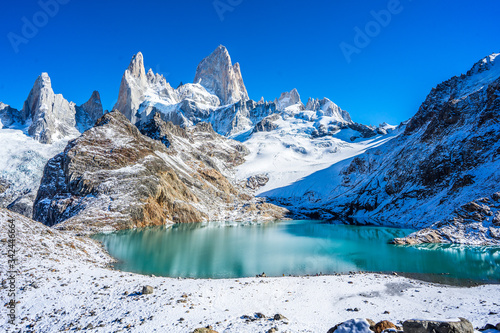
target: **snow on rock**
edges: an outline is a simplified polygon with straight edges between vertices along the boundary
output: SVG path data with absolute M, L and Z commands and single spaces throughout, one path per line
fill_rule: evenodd
M 69 140 L 76 137 L 93 125 L 96 120 L 103 114 L 99 93 L 95 91 L 87 103 L 80 106 L 68 101 L 61 95 L 53 92 L 50 78 L 47 73 L 43 73 L 37 79 L 21 111 L 16 110 L 0 102 L 0 120 L 1 124 L 0 133 L 0 181 L 6 184 L 0 192 L 0 207 L 6 207 L 30 217 L 32 213 L 32 207 L 45 165 L 48 160 L 63 150 Z
M 250 220 L 272 220 L 282 218 L 286 210 L 255 199 L 232 179 L 232 167 L 242 163 L 245 149 L 240 143 L 225 138 L 215 133 L 209 124 L 199 124 L 188 130 L 164 122 L 159 114 L 141 128 L 145 136 L 119 112 L 115 111 L 102 116 L 94 127 L 69 143 L 65 150 L 47 163 L 34 206 L 34 219 L 47 224 L 84 233 L 111 229 L 116 230 L 165 224 L 175 222 L 195 222 L 229 220 L 235 221 Z
M 378 146 L 401 133 L 397 131 L 390 131 L 389 135 L 374 128 L 353 123 L 339 122 L 336 118 L 325 116 L 316 112 L 306 110 L 293 115 L 285 114 L 274 114 L 257 123 L 251 135 L 242 140 L 250 152 L 245 163 L 237 168 L 237 178 L 244 179 L 261 174 L 269 176 L 269 182 L 264 186 L 258 189 L 256 193 L 263 196 L 277 197 L 269 191 L 288 186 L 311 174 L 329 167 L 333 164 L 363 153 L 369 148 Z M 279 193 L 279 197 L 286 197 L 289 193 Z
M 433 224 L 431 227 L 420 230 L 404 238 L 393 240 L 394 244 L 408 244 L 412 245 L 426 243 L 451 243 L 481 245 L 500 245 L 500 192 L 488 197 L 483 197 L 456 208 L 451 217 Z
M 88 101 L 82 105 L 76 108 L 76 126 L 80 133 L 82 133 L 92 127 L 95 123 L 104 113 L 101 101 L 99 91 L 94 91 Z
M 335 331 L 333 332 L 340 333 L 372 333 L 374 332 L 370 330 L 370 325 L 366 319 L 351 319 L 339 325 Z
M 360 218 L 388 225 L 411 227 L 428 227 L 437 221 L 442 221 L 451 216 L 456 208 L 479 198 L 486 197 L 498 191 L 500 172 L 498 166 L 500 155 L 500 128 L 497 121 L 500 110 L 500 72 L 489 56 L 467 74 L 450 79 L 434 88 L 413 118 L 392 132 L 391 136 L 398 134 L 396 138 L 369 150 L 356 157 L 349 156 L 326 169 L 312 174 L 287 186 L 272 189 L 262 194 L 290 207 L 299 207 L 298 211 L 304 213 L 321 211 L 324 218 Z
M 0 103 L 0 129 L 4 128 L 8 128 L 14 124 L 15 122 L 20 123 L 21 121 L 21 116 L 18 110 L 15 109 L 1 102 Z
M 28 134 L 35 139 L 43 143 L 51 143 L 65 138 L 78 136 L 79 132 L 76 128 L 76 121 L 75 116 L 76 114 L 75 105 L 69 102 L 60 95 L 53 92 L 50 78 L 47 73 L 42 73 L 36 81 L 25 103 L 21 112 L 22 122 L 32 121 L 28 129 Z
M 239 63 L 232 65 L 231 58 L 228 51 L 224 46 L 220 45 L 213 53 L 201 61 L 197 68 L 194 83 L 203 85 L 210 93 L 217 95 L 223 105 L 233 104 L 239 101 L 245 102 L 249 99 L 247 91 L 242 77 Z
M 280 97 L 276 101 L 277 109 L 280 111 L 284 111 L 293 106 L 295 106 L 295 108 L 291 108 L 290 111 L 294 110 L 299 111 L 303 111 L 305 108 L 301 101 L 300 96 L 296 88 L 291 91 L 282 93 Z

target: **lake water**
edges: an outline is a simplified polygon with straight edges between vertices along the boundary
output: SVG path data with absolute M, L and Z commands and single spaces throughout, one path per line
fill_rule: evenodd
M 120 270 L 160 276 L 202 278 L 228 278 L 251 277 L 265 272 L 267 276 L 331 274 L 358 271 L 406 273 L 414 277 L 455 284 L 460 280 L 500 283 L 500 248 L 451 245 L 441 245 L 399 246 L 388 244 L 391 239 L 409 234 L 411 230 L 366 226 L 357 226 L 327 223 L 319 221 L 282 221 L 260 224 L 214 223 L 188 224 L 179 224 L 168 227 L 159 227 L 125 231 L 95 236 L 119 262 L 114 267 Z

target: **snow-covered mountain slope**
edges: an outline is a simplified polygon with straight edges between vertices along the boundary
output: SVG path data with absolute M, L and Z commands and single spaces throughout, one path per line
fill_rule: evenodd
M 323 116 L 321 112 L 303 111 L 292 115 L 288 114 L 276 114 L 267 118 L 256 126 L 256 130 L 244 141 L 250 152 L 245 163 L 237 168 L 237 177 L 241 179 L 250 179 L 255 176 L 264 176 L 269 179 L 265 185 L 256 189 L 256 193 L 264 196 L 271 190 L 290 185 L 297 181 L 318 171 L 329 167 L 335 163 L 363 153 L 370 148 L 378 146 L 392 139 L 400 133 L 400 131 L 393 131 L 394 127 L 376 128 L 345 122 L 339 123 L 337 117 Z M 364 129 L 364 134 L 355 129 Z M 384 135 L 388 129 L 391 134 Z
M 361 155 L 337 163 L 290 185 L 261 193 L 284 204 L 300 208 L 304 212 L 320 211 L 324 217 L 353 217 L 373 219 L 381 223 L 402 226 L 426 227 L 449 216 L 458 208 L 467 203 L 497 192 L 500 181 L 500 125 L 498 121 L 500 110 L 500 67 L 496 53 L 476 63 L 466 75 L 452 78 L 433 89 L 417 113 L 406 125 L 399 128 L 402 133 L 394 139 Z
M 53 92 L 50 78 L 47 73 L 42 73 L 37 79 L 21 111 L 0 103 L 0 181 L 0 207 L 7 207 L 12 210 L 31 217 L 33 201 L 39 186 L 45 164 L 51 158 L 62 151 L 69 140 L 78 136 L 84 131 L 93 126 L 95 122 L 103 113 L 99 92 L 94 92 L 88 102 L 80 106 L 66 100 L 62 95 Z

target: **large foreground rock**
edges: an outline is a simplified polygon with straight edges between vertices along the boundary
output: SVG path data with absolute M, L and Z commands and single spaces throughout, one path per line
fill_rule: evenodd
M 488 197 L 483 197 L 457 208 L 451 217 L 438 222 L 427 228 L 423 229 L 411 234 L 404 238 L 397 238 L 393 240 L 393 244 L 404 245 L 412 245 L 426 243 L 463 243 L 475 245 L 500 245 L 500 199 L 496 193 Z
M 157 140 L 144 136 L 121 112 L 115 111 L 104 116 L 96 122 L 96 126 L 68 144 L 65 150 L 47 163 L 34 208 L 34 219 L 43 223 L 81 232 L 95 232 L 108 229 L 115 230 L 164 224 L 174 222 L 196 222 L 216 220 L 269 219 L 281 218 L 286 210 L 256 200 L 228 178 L 232 166 L 242 162 L 245 149 L 239 143 L 224 138 L 214 132 L 209 125 L 200 124 L 188 131 L 162 121 L 160 117 L 155 117 L 142 131 Z
M 471 323 L 467 320 L 461 317 L 459 321 L 438 321 L 416 320 L 408 320 L 403 323 L 403 331 L 406 333 L 473 333 L 474 329 Z

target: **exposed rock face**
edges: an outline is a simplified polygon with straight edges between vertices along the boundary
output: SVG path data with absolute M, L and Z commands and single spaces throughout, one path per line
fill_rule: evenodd
M 278 200 L 296 205 L 299 201 L 304 210 L 323 210 L 325 217 L 363 217 L 385 224 L 425 227 L 452 215 L 456 207 L 498 191 L 497 185 L 500 179 L 498 164 L 500 160 L 500 128 L 497 120 L 500 115 L 500 67 L 495 62 L 496 54 L 480 61 L 467 75 L 452 78 L 433 89 L 417 113 L 407 125 L 403 124 L 397 131 L 403 134 L 387 143 L 356 157 L 333 165 L 328 171 L 330 187 L 326 189 L 315 189 L 310 187 L 308 178 L 315 179 L 313 175 L 292 185 L 285 193 L 294 193 L 295 197 L 282 198 L 277 190 L 273 195 Z M 318 192 L 311 196 L 313 201 L 304 202 L 303 197 L 307 191 Z
M 55 94 L 52 87 L 50 78 L 47 73 L 42 73 L 37 79 L 27 99 L 24 104 L 23 108 L 20 112 L 0 102 L 0 120 L 2 124 L 2 128 L 8 128 L 16 123 L 21 127 L 26 124 L 31 123 L 27 131 L 32 138 L 44 144 L 50 144 L 60 140 L 67 140 L 75 137 L 85 130 L 91 127 L 96 120 L 103 115 L 103 111 L 100 99 L 99 93 L 95 91 L 89 101 L 81 106 L 76 106 L 75 103 L 67 101 L 61 94 Z
M 278 124 L 277 126 L 273 121 L 280 119 L 280 117 L 277 113 L 267 117 L 263 119 L 255 125 L 253 132 L 269 132 L 274 130 L 278 128 Z
M 36 81 L 26 101 L 21 112 L 22 121 L 25 122 L 31 118 L 32 122 L 28 130 L 29 135 L 35 139 L 43 143 L 51 143 L 65 137 L 76 136 L 79 134 L 76 128 L 76 122 L 75 118 L 76 112 L 74 104 L 70 104 L 62 95 L 53 93 L 50 78 L 47 73 L 42 73 Z
M 473 333 L 474 329 L 471 323 L 467 320 L 463 318 L 460 318 L 460 321 L 454 322 L 455 321 L 443 322 L 437 321 L 415 320 L 408 320 L 403 323 L 403 331 L 406 333 L 431 333 L 435 332 L 450 333 Z
M 104 114 L 99 92 L 94 91 L 91 96 L 89 100 L 84 104 L 76 108 L 76 121 L 78 130 L 82 133 L 93 126 L 98 119 Z
M 246 186 L 251 189 L 254 190 L 266 185 L 268 183 L 269 179 L 270 178 L 263 174 L 259 174 L 259 175 L 252 176 L 247 179 Z
M 177 97 L 175 91 L 166 81 L 162 75 L 154 74 L 151 69 L 146 73 L 144 65 L 144 59 L 142 53 L 140 52 L 133 56 L 128 68 L 123 75 L 120 87 L 118 99 L 114 109 L 118 110 L 124 114 L 133 124 L 137 123 L 139 119 L 137 113 L 141 105 L 149 94 L 156 94 L 170 103 L 177 103 Z
M 18 110 L 15 109 L 10 107 L 10 106 L 0 102 L 0 129 L 9 127 L 13 124 L 17 122 L 21 122 L 21 116 Z
M 115 111 L 100 118 L 96 126 L 68 144 L 64 152 L 48 162 L 34 208 L 34 219 L 50 225 L 82 232 L 95 232 L 108 228 L 114 230 L 164 224 L 168 222 L 195 222 L 236 218 L 243 219 L 274 219 L 284 215 L 285 210 L 253 199 L 221 173 L 229 171 L 228 167 L 242 162 L 241 145 L 217 135 L 208 125 L 200 125 L 187 132 L 180 128 L 163 122 L 160 117 L 155 117 L 149 125 L 143 127 L 143 132 L 162 141 L 154 140 L 144 135 L 119 112 Z
M 194 81 L 195 84 L 200 84 L 213 94 L 219 97 L 220 101 L 224 105 L 232 104 L 241 101 L 245 102 L 249 99 L 247 91 L 243 82 L 239 63 L 232 65 L 230 56 L 226 48 L 221 45 L 210 55 L 201 61 L 197 68 L 196 75 Z
M 318 114 L 318 116 L 322 116 L 331 117 L 335 120 L 340 123 L 353 123 L 349 113 L 347 111 L 343 110 L 337 105 L 327 98 L 319 99 L 315 99 L 309 98 L 309 99 L 305 108 L 308 110 L 316 111 Z
M 276 104 L 279 111 L 283 111 L 290 107 L 291 106 L 297 105 L 297 107 L 295 111 L 301 111 L 305 110 L 305 108 L 301 101 L 300 96 L 297 90 L 298 89 L 293 89 L 293 90 L 289 92 L 285 92 L 281 94 L 280 98 L 276 100 Z
M 465 243 L 479 245 L 500 245 L 500 200 L 495 200 L 495 193 L 490 197 L 484 197 L 463 205 L 455 210 L 451 217 L 442 221 L 435 223 L 431 227 L 420 230 L 404 238 L 398 238 L 393 240 L 393 244 L 406 245 L 410 245 L 426 243 Z

